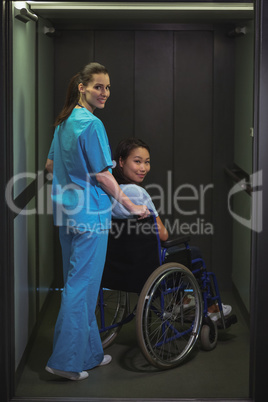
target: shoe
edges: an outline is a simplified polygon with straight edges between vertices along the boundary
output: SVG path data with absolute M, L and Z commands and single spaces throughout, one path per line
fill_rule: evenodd
M 216 321 L 221 318 L 221 314 L 219 310 L 218 312 L 213 313 L 209 312 L 207 314 L 209 318 L 213 321 Z M 222 304 L 222 310 L 224 317 L 229 315 L 231 313 L 232 309 L 233 308 L 229 305 L 226 305 Z
M 111 362 L 112 358 L 110 355 L 104 355 L 104 357 L 102 361 L 98 366 L 102 366 L 107 365 Z
M 89 374 L 86 371 L 78 372 L 64 371 L 56 369 L 51 368 L 47 366 L 46 365 L 45 370 L 52 374 L 72 380 L 77 381 L 82 380 L 87 378 Z

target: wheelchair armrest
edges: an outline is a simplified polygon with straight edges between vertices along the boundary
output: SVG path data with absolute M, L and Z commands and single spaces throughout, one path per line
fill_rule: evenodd
M 188 235 L 189 236 L 184 235 L 186 236 L 179 236 L 171 238 L 165 241 L 161 241 L 161 245 L 163 248 L 167 248 L 178 245 L 189 242 L 190 240 L 190 236 Z

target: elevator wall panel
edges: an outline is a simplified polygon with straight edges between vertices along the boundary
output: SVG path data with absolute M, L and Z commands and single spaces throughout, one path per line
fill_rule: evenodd
M 36 140 L 36 90 L 35 86 L 36 74 L 35 64 L 36 28 L 35 24 L 26 24 L 14 18 L 13 23 L 13 46 L 14 50 L 13 63 L 13 159 L 14 199 L 26 189 L 29 183 L 33 182 L 36 176 L 36 156 L 35 152 Z M 14 220 L 14 303 L 15 353 L 15 367 L 17 368 L 23 355 L 28 341 L 36 322 L 36 249 L 35 245 L 36 231 L 36 215 L 25 210 L 34 210 L 36 200 L 32 200 Z M 18 207 L 16 213 L 20 212 Z
M 92 31 L 66 31 L 64 30 L 59 33 L 59 36 L 55 38 L 55 65 L 54 86 L 55 90 L 54 94 L 55 110 L 56 115 L 59 113 L 63 106 L 65 99 L 68 85 L 72 76 L 79 72 L 83 66 L 93 59 L 93 44 L 94 36 Z
M 36 259 L 35 236 L 36 238 L 35 221 L 36 217 L 34 215 L 28 216 L 20 214 L 14 219 L 14 263 L 15 267 L 14 284 L 14 290 L 15 298 L 14 302 L 15 310 L 15 369 L 17 369 L 30 337 L 36 323 Z M 27 207 L 33 209 L 35 205 L 35 200 L 33 199 Z
M 209 31 L 187 31 L 175 33 L 175 43 L 174 86 L 175 90 L 174 99 L 174 154 L 174 189 L 177 193 L 175 208 L 175 217 L 179 220 L 180 226 L 184 224 L 191 225 L 189 229 L 192 235 L 191 243 L 199 246 L 206 260 L 210 261 L 211 241 L 212 235 L 203 233 L 204 223 L 212 224 L 211 217 L 213 188 L 206 187 L 212 185 L 212 164 L 213 158 L 212 151 L 213 131 L 212 133 L 213 112 L 213 33 Z M 182 198 L 186 196 L 186 202 Z M 201 190 L 206 188 L 206 192 Z
M 104 110 L 94 112 L 103 122 L 106 128 L 113 151 L 119 141 L 123 138 L 129 137 L 134 135 L 134 48 L 134 31 L 95 31 L 95 43 L 94 60 L 99 62 L 107 67 L 110 75 L 111 87 L 111 95 L 106 105 Z
M 238 221 L 234 219 L 233 226 L 233 243 L 232 280 L 248 312 L 250 311 L 250 286 L 251 282 L 250 278 L 251 274 L 250 266 L 251 252 L 251 230 L 243 225 Z M 249 222 L 251 215 L 251 197 L 244 192 L 240 192 L 232 197 L 232 210 L 236 215 L 237 217 L 241 217 Z
M 38 60 L 37 64 L 38 72 L 38 84 L 37 88 L 38 94 L 38 110 L 37 114 L 38 120 L 37 155 L 37 164 L 38 172 L 43 172 L 54 129 L 53 127 L 54 113 L 54 105 L 53 101 L 54 91 L 54 38 L 44 35 L 45 22 L 39 17 L 38 28 L 38 51 L 37 56 Z M 38 235 L 36 240 L 38 243 L 38 281 L 39 311 L 41 311 L 54 280 L 54 271 L 55 267 L 54 260 L 54 246 L 53 223 L 51 203 L 51 179 L 46 186 L 44 184 L 46 177 L 41 174 L 38 187 Z
M 150 193 L 163 219 L 172 219 L 172 210 L 168 211 L 168 202 L 167 198 L 168 190 L 168 183 L 167 178 L 168 172 L 172 170 L 173 164 L 173 99 L 174 95 L 173 84 L 173 31 L 137 31 L 135 35 L 135 136 L 142 139 L 149 144 L 151 151 L 151 171 L 146 182 L 146 187 Z
M 214 117 L 213 126 L 213 163 L 212 167 L 213 187 L 213 210 L 212 208 L 214 234 L 212 241 L 211 254 L 213 271 L 216 273 L 218 280 L 222 288 L 230 288 L 231 284 L 232 260 L 233 247 L 232 246 L 232 234 L 231 230 L 233 222 L 230 214 L 228 210 L 228 193 L 230 189 L 230 181 L 225 172 L 224 167 L 232 165 L 234 158 L 233 148 L 234 142 L 234 82 L 235 78 L 234 61 L 234 39 L 227 36 L 228 27 L 222 27 L 214 31 L 214 46 L 213 50 L 214 58 L 214 64 L 213 113 Z
M 235 40 L 235 67 L 236 71 L 235 90 L 235 130 L 234 153 L 234 159 L 235 163 L 248 173 L 252 173 L 252 145 L 254 133 L 250 132 L 253 127 L 253 81 L 254 73 L 253 69 L 254 39 L 254 26 L 253 22 L 248 22 L 246 25 L 246 35 L 238 36 Z
M 14 175 L 21 174 L 26 172 L 33 173 L 35 172 L 35 89 L 35 33 L 36 31 L 35 24 L 26 24 L 18 20 L 14 19 L 13 40 L 14 53 L 13 62 L 13 105 L 14 115 L 13 124 L 14 136 L 13 140 L 14 164 Z M 24 189 L 32 180 L 24 175 L 14 182 L 14 197 L 21 193 Z
M 252 174 L 253 148 L 253 142 L 257 138 L 251 130 L 254 126 L 253 121 L 253 93 L 254 65 L 253 61 L 254 47 L 254 26 L 253 22 L 249 22 L 245 25 L 246 31 L 246 35 L 240 36 L 235 39 L 235 69 L 236 73 L 235 88 L 235 127 L 234 150 L 234 162 L 248 174 Z M 246 224 L 251 225 L 251 213 L 245 214 L 245 210 L 251 211 L 254 198 L 246 194 L 238 194 L 233 201 L 233 205 L 234 211 L 238 220 L 234 220 L 233 229 L 233 264 L 232 275 L 233 281 L 248 311 L 250 310 L 250 284 L 251 266 L 250 253 L 252 232 L 247 226 L 241 224 L 240 218 L 244 218 L 248 220 Z M 262 219 L 262 211 L 258 208 L 258 214 L 261 221 Z M 241 244 L 243 244 L 243 252 L 241 252 Z
M 38 170 L 43 170 L 44 168 L 47 156 L 54 130 L 53 126 L 54 120 L 54 104 L 53 100 L 54 92 L 54 39 L 43 34 L 45 23 L 42 19 L 39 19 L 38 28 L 38 55 L 37 53 L 38 61 L 37 60 L 38 76 L 37 86 L 38 94 L 38 149 Z

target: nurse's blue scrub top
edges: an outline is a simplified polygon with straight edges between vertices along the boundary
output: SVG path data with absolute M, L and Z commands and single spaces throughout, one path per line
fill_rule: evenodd
M 52 193 L 54 224 L 58 226 L 70 226 L 78 228 L 83 231 L 96 231 L 110 228 L 111 212 L 111 199 L 102 189 L 95 178 L 95 174 L 100 172 L 106 168 L 112 167 L 111 153 L 107 136 L 103 123 L 95 116 L 85 108 L 74 108 L 70 116 L 62 123 L 56 127 L 48 158 L 53 160 L 53 176 Z

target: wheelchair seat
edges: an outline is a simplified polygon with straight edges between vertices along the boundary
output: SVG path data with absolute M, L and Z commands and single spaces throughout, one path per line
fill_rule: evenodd
M 101 286 L 116 290 L 139 293 L 147 279 L 153 271 L 165 262 L 169 262 L 170 260 L 167 255 L 163 260 L 161 252 L 161 246 L 166 248 L 184 243 L 189 240 L 189 236 L 183 236 L 160 243 L 156 223 L 154 216 L 150 216 L 144 219 L 140 220 L 136 218 L 130 219 L 113 219 L 111 228 L 109 233 L 106 259 Z M 181 263 L 188 267 L 190 266 L 190 250 L 182 249 L 179 254 L 178 258 Z
M 156 228 L 154 218 L 151 216 L 142 220 L 134 219 L 113 219 L 111 228 L 109 233 L 106 260 L 102 280 L 102 287 L 106 287 L 112 289 L 139 293 L 150 274 L 161 264 L 159 252 L 159 246 L 156 234 Z

